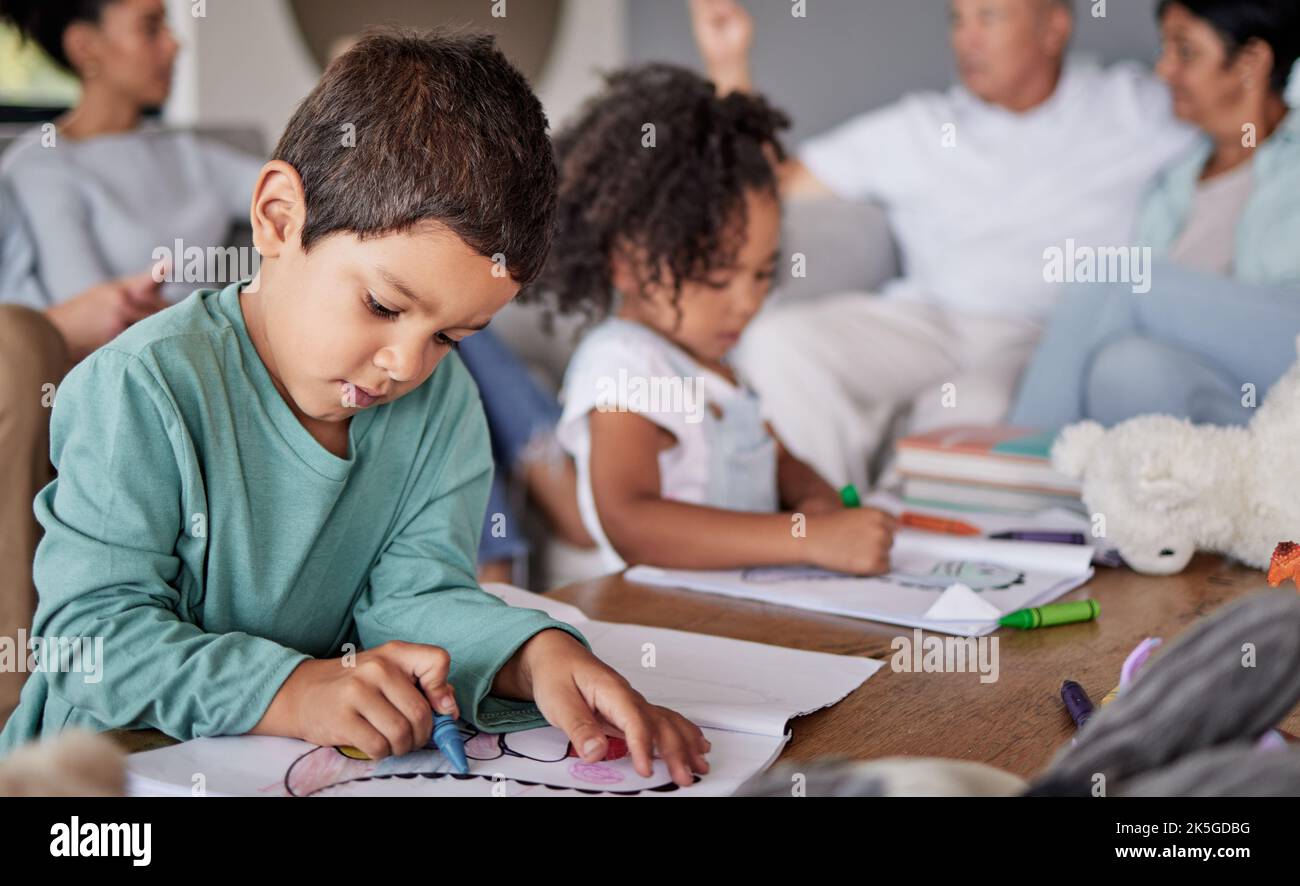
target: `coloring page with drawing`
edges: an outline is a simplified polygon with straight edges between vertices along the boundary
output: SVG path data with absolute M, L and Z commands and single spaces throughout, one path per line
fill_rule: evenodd
M 788 741 L 787 720 L 834 703 L 858 687 L 883 664 L 871 659 L 805 651 L 665 629 L 588 620 L 578 608 L 505 585 L 486 585 L 485 590 L 514 605 L 540 609 L 581 629 L 596 654 L 616 669 L 652 702 L 674 708 L 700 726 L 711 743 L 710 772 L 688 788 L 676 787 L 662 762 L 657 760 L 649 779 L 635 773 L 624 741 L 612 738 L 606 759 L 590 765 L 578 759 L 562 730 L 548 727 L 501 734 L 482 733 L 461 722 L 471 774 L 456 776 L 435 746 L 377 762 L 293 739 L 258 736 L 204 738 L 129 756 L 129 791 L 134 795 L 191 795 L 201 786 L 206 795 L 273 796 L 413 795 L 417 796 L 726 795 L 772 763 Z
M 807 567 L 782 567 L 708 571 L 667 570 L 637 565 L 625 574 L 628 581 L 684 588 L 960 635 L 979 636 L 995 631 L 999 617 L 1015 610 L 1045 603 L 1085 583 L 1092 575 L 1092 546 L 993 540 L 900 529 L 891 550 L 891 571 L 881 576 L 855 577 Z

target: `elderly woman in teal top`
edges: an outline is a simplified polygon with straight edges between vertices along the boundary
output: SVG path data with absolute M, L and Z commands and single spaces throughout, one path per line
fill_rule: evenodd
M 1162 0 L 1158 7 L 1164 47 L 1156 72 L 1170 85 L 1176 115 L 1204 131 L 1204 140 L 1157 179 L 1139 216 L 1134 245 L 1151 248 L 1151 291 L 1137 294 L 1130 283 L 1076 284 L 1064 294 L 1024 379 L 1010 421 L 1018 425 L 1053 428 L 1088 417 L 1109 425 L 1140 414 L 1162 413 L 1210 424 L 1245 424 L 1268 389 L 1294 360 L 1296 335 L 1300 332 L 1300 114 L 1290 110 L 1283 96 L 1300 48 L 1300 7 L 1292 0 Z

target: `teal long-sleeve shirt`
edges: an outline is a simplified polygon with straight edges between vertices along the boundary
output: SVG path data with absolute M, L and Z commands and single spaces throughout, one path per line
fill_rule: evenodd
M 512 731 L 545 723 L 535 705 L 488 695 L 497 671 L 527 639 L 547 627 L 582 634 L 537 610 L 508 607 L 476 586 L 476 547 L 493 471 L 486 424 L 475 386 L 459 359 L 450 354 L 423 385 L 396 401 L 361 411 L 350 420 L 348 459 L 332 454 L 311 437 L 279 394 L 247 334 L 236 286 L 200 292 L 136 325 L 78 365 L 58 389 L 51 422 L 51 456 L 59 476 L 39 493 L 34 508 L 45 533 L 35 556 L 34 575 L 39 597 L 32 633 L 48 651 L 60 638 L 92 654 L 102 636 L 102 659 L 97 676 L 86 660 L 32 673 L 0 738 L 0 755 L 29 739 L 75 726 L 97 730 L 153 727 L 179 739 L 245 733 L 258 723 L 284 680 L 306 658 L 339 656 L 346 642 L 364 650 L 394 639 L 443 646 L 451 655 L 450 677 L 464 717 L 485 731 Z

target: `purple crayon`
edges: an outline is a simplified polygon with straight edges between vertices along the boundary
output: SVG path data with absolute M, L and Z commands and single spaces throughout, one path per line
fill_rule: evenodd
M 1084 534 L 1075 532 L 1028 530 L 1021 531 L 1008 531 L 996 533 L 989 536 L 991 539 L 1054 543 L 1081 545 L 1086 544 L 1087 540 Z
M 1077 728 L 1081 730 L 1093 713 L 1094 707 L 1091 701 L 1081 685 L 1074 681 L 1066 680 L 1061 687 L 1061 696 L 1068 712 L 1075 723 Z

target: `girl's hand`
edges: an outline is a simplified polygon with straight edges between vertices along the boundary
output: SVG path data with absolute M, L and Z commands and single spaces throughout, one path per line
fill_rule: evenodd
M 550 629 L 538 633 L 521 648 L 506 667 L 511 669 L 501 690 L 514 697 L 531 698 L 549 722 L 564 731 L 584 762 L 593 763 L 605 758 L 610 733 L 626 739 L 636 773 L 648 778 L 653 772 L 652 759 L 656 754 L 664 760 L 675 783 L 685 787 L 695 782 L 691 772 L 706 773 L 710 770 L 705 755 L 711 747 L 699 728 L 677 712 L 651 704 L 620 675 L 590 653 L 582 644 L 564 631 Z
M 432 734 L 434 712 L 460 716 L 453 689 L 446 681 L 450 658 L 444 649 L 430 645 L 393 641 L 357 654 L 354 659 L 314 659 L 303 662 L 293 671 L 252 733 L 295 737 L 322 746 L 353 746 L 374 760 L 409 753 L 426 745 Z
M 836 511 L 808 516 L 805 541 L 809 546 L 809 562 L 813 565 L 836 571 L 860 575 L 880 574 L 889 571 L 889 554 L 897 521 L 890 515 L 874 508 L 841 508 Z

